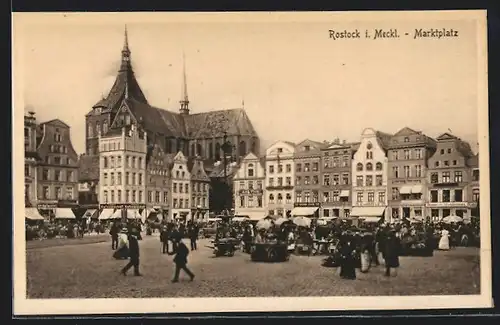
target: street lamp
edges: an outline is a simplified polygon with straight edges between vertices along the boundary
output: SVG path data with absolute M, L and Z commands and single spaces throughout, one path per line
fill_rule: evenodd
M 224 178 L 224 183 L 226 186 L 226 192 L 224 196 L 224 201 L 223 208 L 227 210 L 228 209 L 227 202 L 227 196 L 229 192 L 229 186 L 227 180 L 227 158 L 228 154 L 231 154 L 233 146 L 231 144 L 227 139 L 227 132 L 224 132 L 223 141 L 223 143 L 221 147 L 223 151 L 223 158 Z

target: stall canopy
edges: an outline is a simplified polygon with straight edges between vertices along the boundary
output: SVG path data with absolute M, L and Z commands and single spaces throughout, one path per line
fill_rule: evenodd
M 350 195 L 350 191 L 348 190 L 341 190 L 340 195 L 340 197 L 349 197 Z
M 237 216 L 233 218 L 232 217 L 232 221 L 236 222 L 240 222 L 244 221 L 249 220 L 249 217 L 243 216 Z
M 130 219 L 138 219 L 142 217 L 137 209 L 127 209 L 127 218 Z
M 76 219 L 76 218 L 73 212 L 70 208 L 58 208 L 56 209 L 55 218 L 58 219 Z
M 103 209 L 99 216 L 99 220 L 105 220 L 110 219 L 110 218 L 113 214 L 113 209 Z
M 293 216 L 309 216 L 314 214 L 318 209 L 318 207 L 296 207 L 292 209 L 291 214 Z
M 240 217 L 248 217 L 249 220 L 260 220 L 266 217 L 264 212 L 248 212 L 243 215 L 237 215 Z
M 353 207 L 353 208 L 350 215 L 354 217 L 366 218 L 367 217 L 375 217 L 379 218 L 384 214 L 385 208 L 386 207 Z
M 98 215 L 98 210 L 94 209 L 89 209 L 85 212 L 84 217 L 89 218 L 96 218 Z
M 381 220 L 381 216 L 369 216 L 365 217 L 361 217 L 362 221 L 365 222 L 371 223 L 378 222 Z
M 411 194 L 412 192 L 412 186 L 404 185 L 406 186 L 402 186 L 399 191 L 400 194 Z
M 413 185 L 411 189 L 411 193 L 414 194 L 418 194 L 422 193 L 422 189 L 423 189 L 422 185 Z
M 42 217 L 36 208 L 25 208 L 25 218 L 32 220 L 44 220 L 43 215 Z

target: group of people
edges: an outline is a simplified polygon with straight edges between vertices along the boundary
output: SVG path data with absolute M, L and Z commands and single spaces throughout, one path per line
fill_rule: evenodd
M 134 276 L 143 276 L 140 272 L 140 256 L 139 241 L 142 240 L 140 224 L 130 221 L 124 224 L 119 221 L 114 221 L 110 228 L 110 234 L 112 238 L 112 243 L 113 257 L 116 259 L 129 259 L 129 262 L 120 270 L 120 274 L 126 275 L 129 269 L 134 268 Z M 194 273 L 187 267 L 189 251 L 188 247 L 183 242 L 183 235 L 179 230 L 177 225 L 171 224 L 170 226 L 166 225 L 162 230 L 160 237 L 162 245 L 162 253 L 166 253 L 169 255 L 174 255 L 175 272 L 172 282 L 178 282 L 181 269 L 189 276 L 192 282 L 195 277 Z M 196 241 L 192 241 L 191 246 L 191 250 L 196 250 Z M 172 251 L 168 251 L 168 243 L 172 242 Z

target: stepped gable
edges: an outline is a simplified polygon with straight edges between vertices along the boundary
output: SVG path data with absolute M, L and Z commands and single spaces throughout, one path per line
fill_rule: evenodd
M 79 169 L 79 181 L 83 182 L 86 181 L 99 181 L 99 155 L 81 155 L 79 161 L 78 165 Z
M 223 137 L 225 132 L 229 135 L 256 136 L 255 130 L 247 115 L 243 109 L 230 109 L 226 110 L 220 110 L 200 113 L 183 116 L 184 118 L 187 131 L 187 136 L 191 138 L 210 138 Z

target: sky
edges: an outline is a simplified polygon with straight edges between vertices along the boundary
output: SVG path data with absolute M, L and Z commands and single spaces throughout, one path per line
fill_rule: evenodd
M 238 16 L 220 15 L 215 18 L 201 15 L 177 14 L 32 14 L 14 17 L 14 83 L 23 97 L 14 110 L 35 110 L 39 122 L 58 118 L 70 125 L 73 145 L 78 153 L 84 153 L 85 115 L 111 88 L 119 67 L 125 24 L 127 25 L 132 64 L 141 87 L 151 105 L 178 112 L 182 83 L 182 60 L 184 52 L 191 113 L 221 109 L 244 107 L 261 139 L 262 150 L 279 139 L 298 142 L 307 138 L 318 141 L 339 139 L 358 142 L 364 128 L 369 127 L 389 133 L 394 133 L 406 126 L 434 137 L 449 131 L 469 142 L 477 151 L 478 113 L 478 86 L 481 76 L 478 70 L 477 27 L 473 20 L 444 19 L 430 20 L 418 15 L 392 16 L 381 19 L 377 16 L 340 17 L 335 15 L 278 17 L 267 14 Z M 396 39 L 329 39 L 329 30 L 368 30 L 371 34 L 377 28 L 398 29 L 398 34 L 410 34 Z M 440 39 L 413 38 L 415 28 L 454 28 L 460 36 Z

